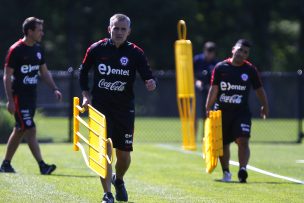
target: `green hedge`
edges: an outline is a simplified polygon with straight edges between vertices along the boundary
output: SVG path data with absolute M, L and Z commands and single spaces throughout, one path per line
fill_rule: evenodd
M 4 108 L 0 108 L 0 143 L 6 143 L 12 130 L 14 126 L 14 117 Z

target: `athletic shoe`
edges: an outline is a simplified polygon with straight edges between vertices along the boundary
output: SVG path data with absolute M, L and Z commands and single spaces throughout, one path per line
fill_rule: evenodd
M 39 166 L 40 170 L 40 173 L 43 175 L 49 175 L 56 169 L 56 165 L 52 164 L 51 165 L 45 164 Z
M 231 180 L 232 174 L 230 172 L 226 171 L 224 171 L 223 175 L 222 182 L 231 182 Z
M 3 161 L 0 169 L 0 172 L 9 173 L 16 173 L 14 169 L 11 165 L 9 161 Z
M 105 192 L 102 200 L 102 203 L 114 203 L 114 198 L 111 192 L 107 192 L 106 194 Z
M 246 183 L 247 181 L 246 180 L 248 176 L 248 174 L 246 170 L 247 169 L 243 167 L 239 170 L 238 174 L 239 182 L 242 183 Z
M 112 174 L 112 178 L 111 181 L 115 188 L 116 192 L 116 193 L 115 197 L 117 201 L 126 201 L 127 203 L 128 199 L 128 194 L 125 187 L 124 182 L 125 181 L 116 178 L 116 174 Z

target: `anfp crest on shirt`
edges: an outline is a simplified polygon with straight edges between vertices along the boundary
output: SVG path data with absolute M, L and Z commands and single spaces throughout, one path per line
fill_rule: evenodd
M 248 75 L 244 73 L 244 74 L 241 75 L 241 77 L 243 81 L 247 81 L 248 79 Z
M 126 66 L 128 64 L 129 60 L 127 57 L 124 56 L 120 58 L 120 62 L 122 66 Z
M 38 53 L 36 54 L 38 59 L 41 60 L 42 57 L 40 52 L 36 52 Z

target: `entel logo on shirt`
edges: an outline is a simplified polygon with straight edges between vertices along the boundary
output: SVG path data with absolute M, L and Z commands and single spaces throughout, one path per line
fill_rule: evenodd
M 21 67 L 21 71 L 24 75 L 25 74 L 29 73 L 33 71 L 39 70 L 39 67 L 41 66 L 37 65 L 33 65 L 33 66 L 29 64 L 30 65 L 22 65 Z
M 129 70 L 120 69 L 110 68 L 112 67 L 108 65 L 108 66 L 104 64 L 99 64 L 98 67 L 98 69 L 101 75 L 109 75 L 111 74 L 116 75 L 129 76 Z
M 246 90 L 246 86 L 238 85 L 233 85 L 228 82 L 227 83 L 225 82 L 221 82 L 220 85 L 222 91 L 231 90 L 235 90 L 244 91 Z

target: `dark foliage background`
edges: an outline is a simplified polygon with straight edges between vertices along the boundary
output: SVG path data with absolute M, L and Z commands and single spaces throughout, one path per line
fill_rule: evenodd
M 151 0 L 142 1 L 132 0 L 121 0 L 117 1 L 103 0 L 98 1 L 88 0 L 84 1 L 78 0 L 55 0 L 51 1 L 41 0 L 2 0 L 0 8 L 0 24 L 1 28 L 0 41 L 0 58 L 3 62 L 9 46 L 22 36 L 21 24 L 26 17 L 35 16 L 45 20 L 45 33 L 43 44 L 46 50 L 48 64 L 50 69 L 66 70 L 70 65 L 76 67 L 80 64 L 87 47 L 94 41 L 108 36 L 107 29 L 109 18 L 115 13 L 125 13 L 132 19 L 132 33 L 129 40 L 137 44 L 144 49 L 153 69 L 174 69 L 173 43 L 177 38 L 177 31 L 176 26 L 179 19 L 186 20 L 188 32 L 187 38 L 191 40 L 193 44 L 194 53 L 199 53 L 204 42 L 208 40 L 214 40 L 218 45 L 218 55 L 221 60 L 230 56 L 231 48 L 238 38 L 247 38 L 253 41 L 254 47 L 251 53 L 250 59 L 261 71 L 293 71 L 301 68 L 301 58 L 304 53 L 304 1 L 298 0 L 289 1 L 281 0 L 233 0 L 229 1 L 223 0 L 177 0 L 173 1 Z

